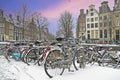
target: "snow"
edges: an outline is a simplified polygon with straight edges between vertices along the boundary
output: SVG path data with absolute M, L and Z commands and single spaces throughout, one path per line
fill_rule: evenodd
M 88 65 L 84 68 L 86 69 L 80 69 L 77 71 L 72 72 L 68 72 L 67 70 L 64 72 L 62 76 L 58 75 L 52 78 L 49 78 L 46 74 L 44 70 L 43 64 L 42 66 L 32 65 L 29 66 L 24 63 L 20 61 L 17 61 L 13 60 L 10 62 L 7 61 L 4 57 L 5 56 L 0 56 L 0 80 L 120 80 L 120 69 L 118 69 L 107 67 L 103 67 L 99 66 L 96 64 L 95 64 L 91 66 L 92 65 Z

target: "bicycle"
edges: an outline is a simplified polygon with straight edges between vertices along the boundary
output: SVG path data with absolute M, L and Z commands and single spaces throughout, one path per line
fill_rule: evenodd
M 105 66 L 111 66 L 115 68 L 117 68 L 120 63 L 120 51 L 114 51 L 114 54 L 112 50 L 112 53 L 108 52 L 111 51 L 113 48 L 111 46 L 107 52 L 107 55 L 103 57 L 102 65 Z
M 25 56 L 25 63 L 29 64 L 27 65 L 34 64 L 34 65 L 38 64 L 40 66 L 43 62 L 44 64 L 45 56 L 46 58 L 46 54 L 50 49 L 50 47 L 47 47 L 43 46 L 45 47 L 40 47 L 32 48 L 29 50 L 28 51 L 26 55 Z
M 46 74 L 47 74 L 49 78 L 51 78 L 59 74 L 60 75 L 62 75 L 66 68 L 67 69 L 68 69 L 69 72 L 74 72 L 74 70 L 71 70 L 72 63 L 74 67 L 77 71 L 78 69 L 76 63 L 76 61 L 80 60 L 80 58 L 75 58 L 78 56 L 77 49 L 75 47 L 66 45 L 63 46 L 62 44 L 58 49 L 51 50 L 48 54 L 45 61 L 44 68 Z M 79 61 L 78 64 L 80 64 Z
M 8 61 L 9 63 L 11 58 L 17 61 L 21 59 L 20 56 L 20 52 L 21 52 L 19 47 L 15 46 L 12 48 L 8 47 L 10 46 L 5 46 L 4 51 L 4 55 L 5 57 Z
M 120 55 L 117 56 L 116 54 L 117 54 L 116 50 L 114 54 L 113 51 L 114 53 L 114 50 L 113 48 L 117 49 L 115 48 L 119 48 L 119 46 L 113 45 L 97 45 L 92 48 L 94 49 L 91 49 L 91 53 L 88 54 L 91 54 L 89 60 L 88 59 L 89 63 L 92 63 L 92 66 L 96 61 L 99 65 L 100 66 L 113 66 L 115 68 L 119 65 L 120 61 Z M 111 52 L 112 50 L 112 54 Z

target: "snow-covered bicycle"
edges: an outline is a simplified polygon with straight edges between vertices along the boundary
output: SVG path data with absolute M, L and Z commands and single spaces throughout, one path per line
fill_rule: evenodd
M 51 78 L 57 75 L 62 75 L 66 68 L 67 69 L 68 69 L 69 72 L 73 72 L 75 71 L 71 69 L 72 64 L 77 71 L 78 69 L 78 65 L 80 67 L 81 64 L 79 63 L 83 60 L 80 59 L 84 59 L 84 57 L 80 55 L 80 51 L 79 50 L 81 49 L 77 48 L 76 48 L 72 46 L 71 47 L 69 46 L 61 46 L 57 49 L 54 49 L 49 52 L 46 58 L 44 66 L 44 69 L 47 75 Z

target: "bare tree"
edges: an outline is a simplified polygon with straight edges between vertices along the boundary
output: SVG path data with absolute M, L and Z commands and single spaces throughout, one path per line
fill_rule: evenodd
M 41 13 L 35 12 L 32 16 L 34 19 L 37 26 L 39 30 L 39 39 L 42 39 L 42 34 L 43 36 L 45 32 L 46 33 L 48 34 L 45 36 L 49 35 L 49 33 L 47 29 L 48 29 L 48 23 L 49 25 L 47 18 L 42 16 Z
M 42 27 L 47 27 L 48 26 L 48 22 L 47 18 L 42 16 L 41 13 L 35 12 L 36 13 L 32 14 L 32 19 L 33 17 L 36 22 L 37 26 Z
M 67 11 L 66 11 L 62 14 L 61 15 L 59 19 L 58 24 L 59 28 L 57 33 L 56 36 L 59 32 L 59 36 L 61 34 L 62 35 L 66 38 L 73 37 L 73 31 L 72 33 L 73 25 L 73 18 L 71 13 Z
M 22 25 L 23 29 L 22 27 L 23 30 L 22 31 L 23 35 L 22 33 L 22 39 L 25 39 L 25 30 L 26 22 L 27 22 L 30 15 L 30 13 L 28 9 L 27 4 L 24 3 L 20 9 L 21 10 L 18 10 L 16 15 L 19 16 L 19 21 Z

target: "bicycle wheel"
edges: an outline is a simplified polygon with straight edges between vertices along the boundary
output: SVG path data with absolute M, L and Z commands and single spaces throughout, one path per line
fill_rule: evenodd
M 59 51 L 61 50 L 54 50 L 50 52 L 46 58 L 45 62 L 44 67 L 45 72 L 48 76 L 49 77 L 51 78 L 57 75 L 62 75 L 62 73 L 63 73 L 65 68 L 61 67 L 60 68 L 61 64 L 59 62 L 63 60 L 64 60 L 64 54 Z
M 85 63 L 86 65 L 85 59 L 84 55 L 85 57 L 84 51 L 80 50 L 78 50 L 74 55 L 73 60 L 73 64 L 76 70 L 78 70 L 80 68 L 85 68 Z
M 101 61 L 102 66 L 108 66 L 112 64 L 112 57 L 108 54 L 106 55 L 104 55 Z
M 31 49 L 25 56 L 25 61 L 28 65 L 32 64 L 36 64 L 34 63 L 37 61 L 38 57 L 37 53 L 37 49 Z

